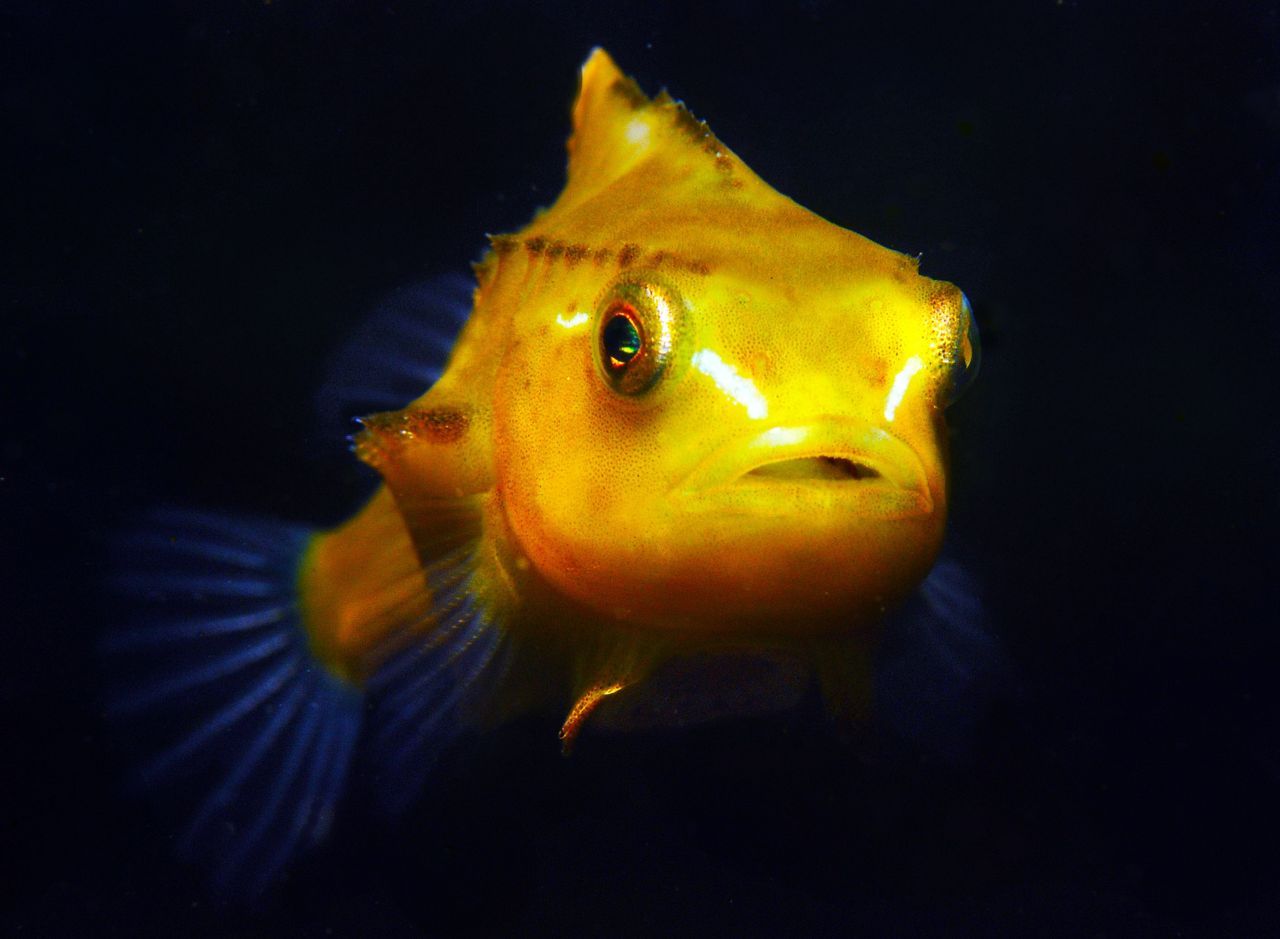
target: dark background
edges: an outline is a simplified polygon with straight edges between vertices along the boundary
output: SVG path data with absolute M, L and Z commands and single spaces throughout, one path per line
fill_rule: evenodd
M 728 935 L 1273 935 L 1280 932 L 1280 746 L 1276 688 L 1277 348 L 1280 293 L 1280 8 L 1275 4 L 841 4 L 813 2 L 605 5 L 284 3 L 47 6 L 16 2 L 2 11 L 4 241 L 0 326 L 0 675 L 5 708 L 4 927 L 24 935 L 461 935 L 722 933 Z M 923 272 L 961 284 L 974 302 L 986 345 L 981 378 L 955 411 L 955 519 L 1024 689 L 1016 704 L 995 708 L 961 765 L 867 757 L 839 744 L 807 710 L 687 732 L 587 738 L 571 761 L 556 753 L 553 714 L 518 725 L 453 756 L 421 809 L 390 829 L 361 810 L 358 784 L 333 839 L 255 913 L 211 909 L 193 873 L 169 861 L 165 827 L 117 791 L 120 765 L 100 726 L 95 645 L 102 534 L 151 503 L 176 501 L 328 523 L 350 509 L 360 484 L 350 465 L 312 433 L 312 397 L 330 350 L 386 289 L 473 261 L 489 233 L 516 229 L 558 192 L 577 64 L 600 43 L 651 93 L 666 85 L 770 184 L 836 222 L 923 259 Z

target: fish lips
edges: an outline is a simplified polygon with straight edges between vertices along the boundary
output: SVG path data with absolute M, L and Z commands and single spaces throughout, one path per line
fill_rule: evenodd
M 739 514 L 784 516 L 809 511 L 836 511 L 885 520 L 926 516 L 934 511 L 934 502 L 923 463 L 914 448 L 881 427 L 850 418 L 832 417 L 805 423 L 775 425 L 764 430 L 737 436 L 718 446 L 700 462 L 676 489 L 674 495 L 685 509 L 727 511 Z

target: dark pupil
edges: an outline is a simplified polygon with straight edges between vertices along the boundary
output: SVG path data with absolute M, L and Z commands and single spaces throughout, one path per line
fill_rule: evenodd
M 622 369 L 639 353 L 641 346 L 641 338 L 633 320 L 625 314 L 617 313 L 606 323 L 602 337 L 605 352 L 608 358 L 608 364 L 611 369 Z

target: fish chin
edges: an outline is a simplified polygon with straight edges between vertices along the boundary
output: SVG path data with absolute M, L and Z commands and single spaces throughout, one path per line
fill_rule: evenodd
M 814 634 L 871 626 L 920 582 L 937 555 L 943 526 L 930 516 L 893 520 L 863 518 L 846 512 L 791 513 L 783 517 L 744 512 L 701 516 L 688 526 L 688 535 L 670 547 L 673 561 L 651 584 L 632 583 L 630 618 L 633 622 L 710 632 L 752 634 Z

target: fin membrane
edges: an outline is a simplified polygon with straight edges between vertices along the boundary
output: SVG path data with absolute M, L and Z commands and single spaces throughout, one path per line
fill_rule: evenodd
M 373 764 L 379 801 L 387 814 L 399 814 L 416 799 L 445 748 L 467 724 L 474 706 L 484 691 L 490 691 L 505 671 L 506 656 L 500 629 L 473 590 L 470 576 L 476 565 L 470 545 L 444 556 L 427 570 L 436 622 L 423 638 L 389 658 L 367 683 L 371 701 L 369 751 Z
M 920 755 L 949 764 L 961 763 L 971 751 L 980 721 L 996 700 L 1012 695 L 1013 669 L 1007 650 L 992 631 L 975 582 L 958 563 L 944 556 L 904 606 L 887 621 L 875 668 L 875 711 L 891 732 L 911 745 Z
M 251 898 L 273 882 L 293 857 L 325 836 L 342 790 L 361 721 L 360 692 L 330 673 L 311 655 L 295 597 L 296 567 L 310 533 L 299 527 L 185 511 L 167 511 L 153 514 L 145 525 L 117 536 L 112 546 L 115 591 L 126 604 L 118 625 L 105 635 L 102 645 L 108 669 L 108 716 L 122 738 L 139 752 L 132 783 L 169 803 L 180 823 L 177 841 L 181 854 L 209 869 L 214 893 L 224 899 Z
M 427 391 L 441 376 L 456 338 L 471 309 L 474 279 L 460 275 L 448 275 L 397 290 L 389 295 L 355 331 L 330 362 L 328 377 L 318 394 L 316 403 L 321 439 L 343 441 L 354 431 L 353 420 L 370 414 L 400 409 Z

